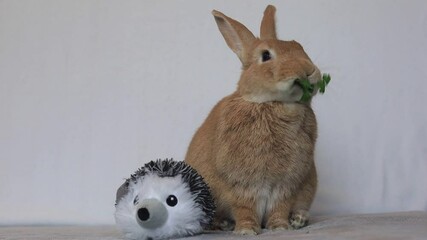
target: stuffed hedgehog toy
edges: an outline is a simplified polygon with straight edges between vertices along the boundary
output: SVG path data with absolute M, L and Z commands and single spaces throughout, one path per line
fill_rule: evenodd
M 212 223 L 215 208 L 213 199 L 207 185 L 199 174 L 194 169 L 184 162 L 173 161 L 172 159 L 150 161 L 139 169 L 126 180 L 124 184 L 117 190 L 115 218 L 117 225 L 128 239 L 165 239 L 188 236 L 200 233 Z

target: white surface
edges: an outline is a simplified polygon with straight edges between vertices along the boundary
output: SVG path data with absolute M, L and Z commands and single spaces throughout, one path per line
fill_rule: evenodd
M 242 237 L 232 233 L 233 232 L 212 231 L 186 238 L 180 238 L 178 239 L 199 240 L 240 240 L 245 239 L 268 240 L 290 239 L 307 240 L 317 240 L 321 239 L 336 240 L 349 239 L 360 240 L 399 240 L 404 239 L 419 240 L 425 240 L 427 235 L 427 212 L 402 212 L 401 213 L 371 214 L 338 216 L 332 217 L 313 217 L 309 226 L 296 230 L 280 230 L 276 231 L 264 230 L 260 235 Z M 107 226 L 9 226 L 0 228 L 0 239 L 5 240 L 44 240 L 48 239 L 63 240 L 74 240 L 78 239 L 93 240 L 121 240 L 125 239 L 115 226 L 105 225 Z
M 315 98 L 313 107 L 318 116 L 319 134 L 316 156 L 320 180 L 318 194 L 313 207 L 313 214 L 334 214 L 413 210 L 427 210 L 427 114 L 425 105 L 427 93 L 427 1 L 331 1 L 196 1 L 9 1 L 0 1 L 0 224 L 29 223 L 113 223 L 115 191 L 125 177 L 148 160 L 167 157 L 182 160 L 192 135 L 218 100 L 234 90 L 240 73 L 239 59 L 227 48 L 209 11 L 215 8 L 241 21 L 257 34 L 264 7 L 270 2 L 277 6 L 278 33 L 281 38 L 298 40 L 321 70 L 332 74 L 332 81 L 325 95 Z

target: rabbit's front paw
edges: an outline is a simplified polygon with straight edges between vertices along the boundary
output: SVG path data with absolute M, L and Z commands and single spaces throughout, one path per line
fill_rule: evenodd
M 300 210 L 293 212 L 289 220 L 291 225 L 294 229 L 299 229 L 308 225 L 309 214 L 308 211 L 304 210 Z
M 269 221 L 267 224 L 267 229 L 275 231 L 285 230 L 289 230 L 293 228 L 289 225 L 289 224 L 287 220 L 280 219 L 276 219 L 273 221 Z
M 234 233 L 240 235 L 256 235 L 260 233 L 261 232 L 261 228 L 254 222 L 245 222 L 243 223 L 236 223 L 235 230 L 234 228 Z
M 233 221 L 229 219 L 223 219 L 217 222 L 214 222 L 215 229 L 219 229 L 223 231 L 232 231 L 234 229 L 235 225 L 234 221 Z
M 254 229 L 243 228 L 241 229 L 235 229 L 233 233 L 239 235 L 256 235 L 260 232 L 259 230 L 257 231 Z

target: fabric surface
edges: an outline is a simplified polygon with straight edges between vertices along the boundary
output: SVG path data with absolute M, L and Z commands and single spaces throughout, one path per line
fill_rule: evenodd
M 325 93 L 313 98 L 313 108 L 317 116 L 319 133 L 315 156 L 319 180 L 318 190 L 311 210 L 314 215 L 333 215 L 405 211 L 427 211 L 427 172 L 427 99 L 427 0 L 394 1 L 386 0 L 365 1 L 355 0 L 227 0 L 205 1 L 195 0 L 131 1 L 44 0 L 30 1 L 0 0 L 0 224 L 78 224 L 113 225 L 115 191 L 129 175 L 148 161 L 168 157 L 183 161 L 193 134 L 219 100 L 235 91 L 241 70 L 240 60 L 228 47 L 220 33 L 211 12 L 214 8 L 239 21 L 257 36 L 265 7 L 270 3 L 276 6 L 277 34 L 280 39 L 298 41 L 322 72 L 331 74 L 332 80 Z
M 309 226 L 299 230 L 289 231 L 265 231 L 258 236 L 241 236 L 235 235 L 230 232 L 208 232 L 204 234 L 186 238 L 191 240 L 204 239 L 264 239 L 268 240 L 283 239 L 305 239 L 309 240 L 322 239 L 374 239 L 378 240 L 409 239 L 427 239 L 427 212 L 404 212 L 400 213 L 372 214 L 328 217 L 314 217 Z M 46 239 L 65 240 L 80 239 L 95 240 L 99 239 L 108 240 L 124 239 L 115 226 L 44 226 L 22 227 L 0 227 L 0 239 L 5 240 L 32 239 L 37 240 Z

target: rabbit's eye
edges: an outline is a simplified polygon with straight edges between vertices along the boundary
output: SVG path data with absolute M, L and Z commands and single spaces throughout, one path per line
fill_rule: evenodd
M 262 53 L 262 62 L 265 62 L 271 59 L 271 55 L 269 51 L 268 50 L 264 50 Z

